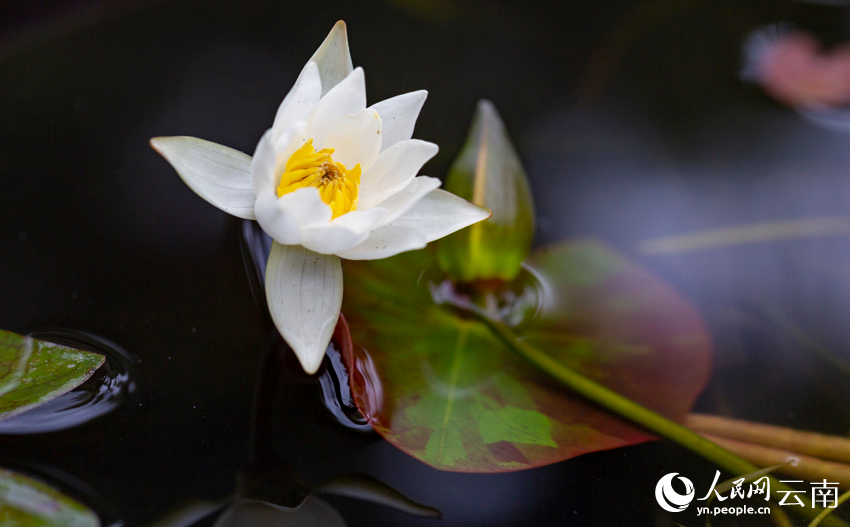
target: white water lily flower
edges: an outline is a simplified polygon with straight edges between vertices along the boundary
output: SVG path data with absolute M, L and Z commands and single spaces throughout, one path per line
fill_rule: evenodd
M 403 94 L 367 107 L 363 69 L 352 66 L 344 23 L 338 22 L 303 70 L 278 110 L 271 129 L 262 136 L 253 157 L 217 144 L 190 137 L 161 137 L 150 140 L 153 147 L 164 156 L 195 192 L 218 208 L 241 218 L 255 219 L 274 241 L 266 270 L 266 294 L 274 323 L 309 374 L 318 369 L 338 319 L 342 300 L 342 269 L 339 257 L 358 260 L 383 258 L 414 249 L 488 217 L 490 212 L 439 188 L 439 179 L 415 175 L 438 150 L 436 145 L 411 138 L 416 119 L 427 95 L 425 90 Z

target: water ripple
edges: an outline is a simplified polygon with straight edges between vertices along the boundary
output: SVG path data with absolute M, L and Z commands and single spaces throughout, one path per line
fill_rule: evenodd
M 73 390 L 34 408 L 0 422 L 0 434 L 27 434 L 51 432 L 70 428 L 92 420 L 113 411 L 124 403 L 130 394 L 135 393 L 135 385 L 132 379 L 132 365 L 139 361 L 113 342 L 85 332 L 73 330 L 45 330 L 33 332 L 30 336 L 37 339 L 102 354 L 106 357 L 105 363 L 85 382 Z

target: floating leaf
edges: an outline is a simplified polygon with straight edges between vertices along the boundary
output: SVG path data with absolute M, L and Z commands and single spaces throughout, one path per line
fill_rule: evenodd
M 9 470 L 0 468 L 0 524 L 18 527 L 97 527 L 101 525 L 97 515 L 83 505 L 40 482 Z
M 450 305 L 435 303 L 447 299 L 433 254 L 427 250 L 403 254 L 387 260 L 345 263 L 346 291 L 343 308 L 353 338 L 351 383 L 357 404 L 374 428 L 394 445 L 438 469 L 468 472 L 498 472 L 533 468 L 594 451 L 619 447 L 649 440 L 651 436 L 575 395 L 505 348 L 483 323 Z M 533 256 L 529 263 L 541 280 L 539 312 L 515 326 L 516 331 L 542 350 L 590 378 L 670 418 L 681 421 L 706 382 L 710 366 L 710 340 L 696 310 L 663 283 L 604 245 L 590 241 L 560 245 Z
M 106 361 L 104 356 L 26 337 L 11 332 L 0 330 L 0 421 L 51 400 L 77 387 L 89 378 Z

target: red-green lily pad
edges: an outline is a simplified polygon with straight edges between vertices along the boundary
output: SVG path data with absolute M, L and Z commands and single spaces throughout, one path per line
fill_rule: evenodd
M 482 322 L 449 305 L 435 303 L 434 254 L 425 249 L 380 261 L 346 262 L 344 312 L 351 332 L 351 385 L 357 405 L 377 432 L 403 451 L 438 469 L 465 472 L 498 472 L 528 469 L 572 458 L 585 453 L 625 446 L 649 440 L 652 436 L 579 397 L 510 351 Z M 541 278 L 542 300 L 538 314 L 514 328 L 526 340 L 582 374 L 674 420 L 681 420 L 691 408 L 710 373 L 711 342 L 700 316 L 692 306 L 668 286 L 609 247 L 593 241 L 561 244 L 533 255 L 526 264 Z
M 86 381 L 106 360 L 103 355 L 75 349 L 22 336 L 8 331 L 0 330 L 0 420 L 8 418 L 63 395 Z
M 97 515 L 83 505 L 41 482 L 9 470 L 0 468 L 0 524 L 19 527 L 99 527 L 101 523 Z

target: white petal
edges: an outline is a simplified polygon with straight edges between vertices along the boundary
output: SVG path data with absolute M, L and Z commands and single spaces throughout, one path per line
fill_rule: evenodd
M 333 160 L 342 164 L 350 169 L 359 163 L 363 172 L 373 165 L 381 150 L 382 119 L 375 110 L 365 109 L 355 114 L 348 115 L 341 118 L 326 137 L 324 148 L 334 148 Z
M 256 211 L 258 218 L 258 222 L 263 230 L 274 240 L 279 243 L 288 244 L 300 244 L 301 240 L 301 235 L 299 226 L 294 216 L 290 214 L 284 209 L 278 206 L 278 201 L 276 196 L 272 193 L 267 192 L 258 196 L 256 204 Z
M 379 113 L 383 121 L 382 140 L 382 151 L 397 143 L 411 138 L 417 118 L 427 97 L 427 91 L 422 90 L 404 94 L 382 101 L 370 107 Z
M 311 111 L 321 98 L 322 84 L 320 80 L 318 66 L 313 62 L 309 62 L 299 76 L 290 92 L 285 97 L 278 110 L 272 128 L 273 132 L 272 143 L 277 142 L 285 132 L 299 122 L 305 120 Z
M 326 137 L 341 118 L 347 115 L 359 112 L 366 107 L 365 80 L 362 68 L 357 68 L 332 89 L 321 99 L 307 118 L 307 127 L 305 131 L 306 137 L 313 139 L 315 148 L 319 149 L 324 147 Z
M 348 76 L 353 69 L 347 37 L 346 24 L 342 21 L 338 21 L 334 26 L 326 38 L 311 58 L 309 63 L 314 61 L 318 66 L 318 71 L 321 78 L 322 96 Z
M 306 140 L 303 134 L 306 124 L 302 121 L 287 129 L 275 142 L 273 130 L 269 130 L 261 137 L 254 154 L 251 169 L 251 176 L 253 188 L 256 196 L 268 192 L 276 193 L 286 162 L 290 157 Z
M 340 257 L 352 260 L 369 260 L 386 258 L 400 253 L 425 247 L 428 241 L 425 236 L 415 228 L 391 225 L 385 225 L 373 231 L 367 239 L 352 249 L 338 253 Z
M 331 221 L 329 225 L 345 228 L 358 233 L 368 232 L 377 227 L 376 222 L 381 220 L 389 211 L 380 207 L 376 207 L 368 210 L 355 210 L 345 214 Z
M 282 174 L 285 163 L 296 150 L 304 144 L 308 138 L 303 135 L 307 125 L 306 121 L 301 121 L 282 134 L 280 138 L 272 144 L 274 150 L 281 165 L 278 169 L 279 171 L 274 174 L 272 180 L 276 186 L 279 180 L 276 178 Z
M 388 213 L 382 220 L 381 224 L 386 224 L 391 222 L 410 209 L 424 196 L 441 185 L 440 179 L 426 176 L 420 176 L 414 178 L 405 188 L 389 197 L 378 205 L 377 208 L 387 209 Z
M 244 219 L 254 219 L 254 203 L 256 198 L 251 183 L 251 156 L 225 146 L 193 137 L 178 136 L 152 138 L 149 144 L 171 164 L 186 184 L 201 197 L 225 212 Z
M 303 228 L 314 225 L 326 225 L 330 221 L 332 214 L 330 207 L 321 200 L 319 190 L 315 187 L 305 187 L 279 197 L 273 192 L 264 192 L 257 197 L 255 210 L 258 223 L 268 235 L 280 244 L 302 244 Z
M 382 152 L 374 164 L 362 177 L 359 192 L 359 206 L 366 208 L 374 206 L 407 186 L 416 175 L 424 164 L 438 152 L 438 148 L 435 144 L 419 140 L 412 139 L 400 142 Z
M 301 228 L 302 238 L 300 243 L 312 251 L 324 254 L 335 254 L 352 248 L 366 240 L 372 230 L 378 226 L 381 219 L 387 215 L 387 211 L 381 208 L 374 208 L 369 210 L 358 210 L 347 213 L 328 223 L 314 225 Z
M 315 373 L 320 365 L 334 330 L 340 312 L 343 288 L 341 262 L 336 256 L 317 254 L 297 245 L 283 245 L 273 242 L 266 270 L 266 294 L 272 318 L 278 330 L 295 353 L 305 371 L 310 374 Z
M 388 225 L 393 226 L 414 228 L 423 234 L 429 243 L 465 227 L 486 219 L 491 215 L 491 211 L 467 201 L 449 192 L 440 189 L 436 189 L 427 194 L 410 209 Z
M 258 196 L 267 192 L 274 192 L 276 189 L 276 179 L 275 175 L 277 162 L 277 156 L 273 147 L 272 138 L 272 130 L 267 130 L 261 138 L 255 150 L 250 168 L 252 186 L 254 193 Z

